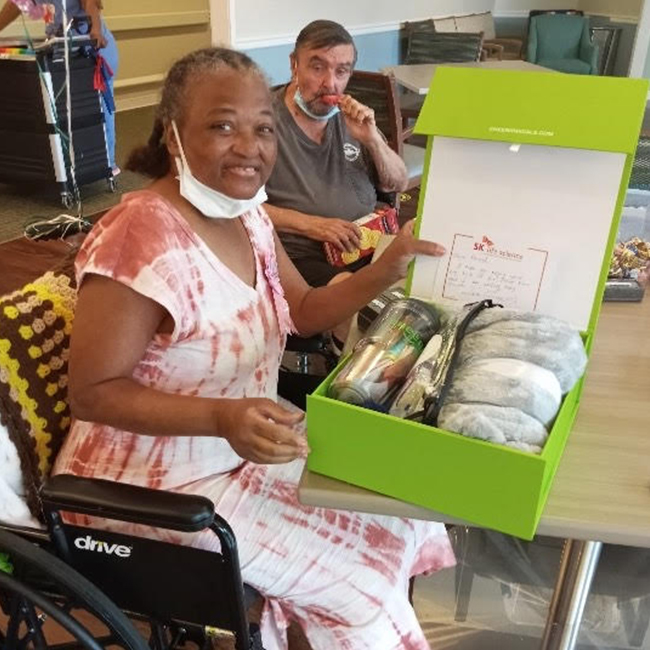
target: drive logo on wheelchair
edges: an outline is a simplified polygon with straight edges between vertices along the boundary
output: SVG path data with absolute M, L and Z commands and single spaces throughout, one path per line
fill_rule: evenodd
M 103 553 L 109 555 L 114 555 L 121 558 L 128 558 L 131 556 L 132 548 L 125 545 L 117 544 L 109 544 L 108 542 L 94 539 L 89 535 L 82 537 L 78 537 L 74 539 L 74 544 L 77 549 L 91 551 L 98 553 Z

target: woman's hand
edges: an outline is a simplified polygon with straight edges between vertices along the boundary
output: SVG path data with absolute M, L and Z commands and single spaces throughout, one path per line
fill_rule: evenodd
M 438 243 L 416 239 L 413 234 L 414 226 L 414 219 L 404 225 L 393 241 L 375 263 L 375 269 L 378 265 L 387 275 L 390 283 L 395 282 L 407 276 L 408 266 L 415 255 L 428 255 L 436 257 L 444 256 L 446 249 Z
M 290 429 L 303 419 L 305 413 L 289 411 L 271 400 L 258 398 L 220 400 L 219 406 L 218 425 L 219 434 L 227 440 L 238 455 L 257 464 L 273 464 L 289 462 L 299 457 L 306 457 L 309 451 L 306 438 Z
M 103 34 L 102 30 L 101 23 L 98 21 L 93 20 L 93 22 L 90 33 L 90 37 L 96 42 L 96 49 L 102 49 L 106 47 L 107 43 L 106 39 Z
M 106 48 L 107 42 L 102 31 L 101 11 L 103 10 L 103 4 L 101 0 L 81 0 L 81 7 L 90 19 L 91 26 L 90 31 L 90 37 L 96 42 L 96 49 Z

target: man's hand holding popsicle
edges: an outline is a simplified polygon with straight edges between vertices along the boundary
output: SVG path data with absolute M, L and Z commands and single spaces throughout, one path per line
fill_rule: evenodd
M 374 111 L 370 108 L 362 104 L 347 94 L 340 95 L 336 94 L 325 94 L 320 97 L 322 103 L 331 106 L 338 105 L 344 117 L 349 134 L 363 144 L 367 146 L 376 138 L 381 137 L 376 127 Z

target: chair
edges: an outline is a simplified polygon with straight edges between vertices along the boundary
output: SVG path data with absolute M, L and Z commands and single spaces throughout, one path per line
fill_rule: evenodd
M 480 60 L 483 42 L 483 33 L 441 33 L 436 31 L 432 21 L 430 28 L 423 24 L 407 23 L 405 27 L 407 32 L 407 40 L 405 64 L 435 64 L 468 62 Z
M 419 186 L 424 166 L 425 149 L 403 142 L 410 135 L 410 131 L 404 131 L 402 124 L 402 117 L 395 82 L 392 76 L 374 72 L 359 71 L 355 70 L 352 74 L 347 86 L 346 92 L 356 99 L 374 110 L 376 123 L 391 148 L 404 160 L 408 174 L 408 181 L 407 190 Z
M 483 42 L 483 34 L 479 32 L 475 34 L 465 33 L 459 34 L 450 32 L 446 33 L 436 32 L 433 21 L 421 21 L 417 23 L 406 23 L 406 54 L 404 64 L 409 65 L 421 63 L 461 63 L 477 61 L 481 58 Z M 405 93 L 400 102 L 400 108 L 405 125 L 409 119 L 417 118 L 424 102 L 424 97 L 413 93 Z
M 598 47 L 599 53 L 599 70 L 598 74 L 606 76 L 613 76 L 614 72 L 618 47 L 622 28 L 608 25 L 591 26 L 590 31 L 594 44 Z
M 530 26 L 530 19 L 537 16 L 544 15 L 565 15 L 584 16 L 584 11 L 575 9 L 535 9 L 529 11 L 528 21 L 528 29 Z
M 527 48 L 527 60 L 538 65 L 563 72 L 579 74 L 598 74 L 598 48 L 592 43 L 588 18 L 577 15 L 555 13 L 531 16 Z
M 454 31 L 458 33 L 474 33 L 483 32 L 484 38 L 483 47 L 486 59 L 507 60 L 516 60 L 522 58 L 523 48 L 523 39 L 518 37 L 497 37 L 494 19 L 491 10 L 480 13 L 452 16 L 455 30 L 448 29 L 448 19 L 433 19 L 437 31 Z

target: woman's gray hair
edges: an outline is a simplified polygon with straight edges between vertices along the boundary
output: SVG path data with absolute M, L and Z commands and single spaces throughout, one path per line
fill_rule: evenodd
M 216 71 L 226 68 L 244 73 L 251 73 L 259 76 L 262 81 L 266 83 L 264 74 L 256 63 L 244 53 L 225 48 L 213 47 L 196 50 L 176 61 L 167 73 L 162 90 L 161 99 L 156 111 L 153 128 L 146 145 L 135 148 L 129 155 L 126 168 L 154 178 L 161 178 L 168 173 L 170 166 L 170 157 L 163 139 L 165 126 L 173 120 L 178 121 L 182 115 L 187 91 L 192 80 L 203 73 Z

